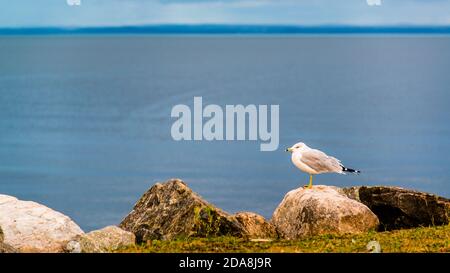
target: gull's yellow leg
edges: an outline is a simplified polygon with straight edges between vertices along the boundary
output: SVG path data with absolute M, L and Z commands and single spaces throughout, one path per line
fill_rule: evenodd
M 313 177 L 311 174 L 310 176 L 308 188 L 311 189 L 312 187 L 312 183 Z
M 311 189 L 312 187 L 312 183 L 313 177 L 314 176 L 310 175 L 309 184 L 302 187 L 305 188 Z

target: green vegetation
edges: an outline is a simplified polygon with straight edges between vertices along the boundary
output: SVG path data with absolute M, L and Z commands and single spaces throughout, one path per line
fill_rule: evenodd
M 368 242 L 374 240 L 379 242 L 381 246 L 382 252 L 450 252 L 450 225 L 444 226 L 411 229 L 386 232 L 372 232 L 356 235 L 329 235 L 317 236 L 301 240 L 287 241 L 289 240 L 275 240 L 267 242 L 260 242 L 232 237 L 190 238 L 167 241 L 154 240 L 138 246 L 120 250 L 119 252 L 137 252 L 141 253 L 152 252 L 163 252 L 167 253 L 178 252 L 284 252 L 288 253 L 297 252 L 367 252 L 366 247 Z
M 194 210 L 195 217 L 194 218 L 194 224 L 197 234 L 205 235 L 208 237 L 214 236 L 218 234 L 220 230 L 220 224 L 217 215 L 217 211 L 213 207 L 207 206 L 201 208 L 197 206 Z

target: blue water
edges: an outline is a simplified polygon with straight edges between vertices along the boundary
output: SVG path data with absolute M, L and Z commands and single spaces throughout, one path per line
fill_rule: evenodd
M 328 174 L 316 176 L 315 183 L 342 186 L 365 185 L 392 185 L 426 191 L 450 197 L 450 76 L 450 37 L 340 36 L 321 37 L 295 36 L 172 36 L 53 36 L 0 37 L 0 193 L 36 201 L 69 215 L 86 231 L 110 224 L 117 224 L 132 208 L 136 200 L 155 182 L 178 177 L 209 201 L 230 212 L 245 210 L 255 211 L 269 218 L 286 192 L 307 182 L 308 177 L 293 166 L 283 149 L 300 140 L 339 158 L 347 165 L 364 172 L 358 176 Z M 210 142 L 204 141 L 174 142 L 170 134 L 172 106 L 181 103 L 192 105 L 194 96 L 203 96 L 203 104 L 280 104 L 280 148 L 274 152 L 260 152 L 258 141 Z

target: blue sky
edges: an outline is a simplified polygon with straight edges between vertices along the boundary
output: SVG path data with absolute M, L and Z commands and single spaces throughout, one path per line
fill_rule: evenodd
M 0 27 L 76 26 L 112 26 L 158 24 L 203 24 L 207 23 L 244 24 L 274 24 L 311 25 L 337 24 L 354 25 L 450 25 L 450 0 L 382 0 L 382 6 L 369 6 L 365 0 L 81 0 L 81 6 L 71 6 L 67 4 L 67 0 L 0 0 Z

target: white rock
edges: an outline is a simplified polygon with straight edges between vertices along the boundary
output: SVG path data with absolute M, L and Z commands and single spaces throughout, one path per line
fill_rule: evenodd
M 66 246 L 65 250 L 70 253 L 81 253 L 82 251 L 81 245 L 80 242 L 73 240 L 74 241 L 70 241 Z
M 379 242 L 375 241 L 370 241 L 366 246 L 367 251 L 371 253 L 381 253 L 381 246 Z
M 67 216 L 38 203 L 30 201 L 23 201 L 11 196 L 5 195 L 0 195 L 0 225 L 4 234 L 4 242 L 9 245 L 22 252 L 61 252 L 68 241 L 75 236 L 84 233 L 79 226 L 75 223 Z
M 271 220 L 277 229 L 282 238 L 289 239 L 296 239 L 308 236 L 324 234 L 337 234 L 360 233 L 375 229 L 379 226 L 379 221 L 377 217 L 367 206 L 349 198 L 338 188 L 334 187 L 317 185 L 311 189 L 303 188 L 298 188 L 287 193 L 283 200 L 275 211 Z

